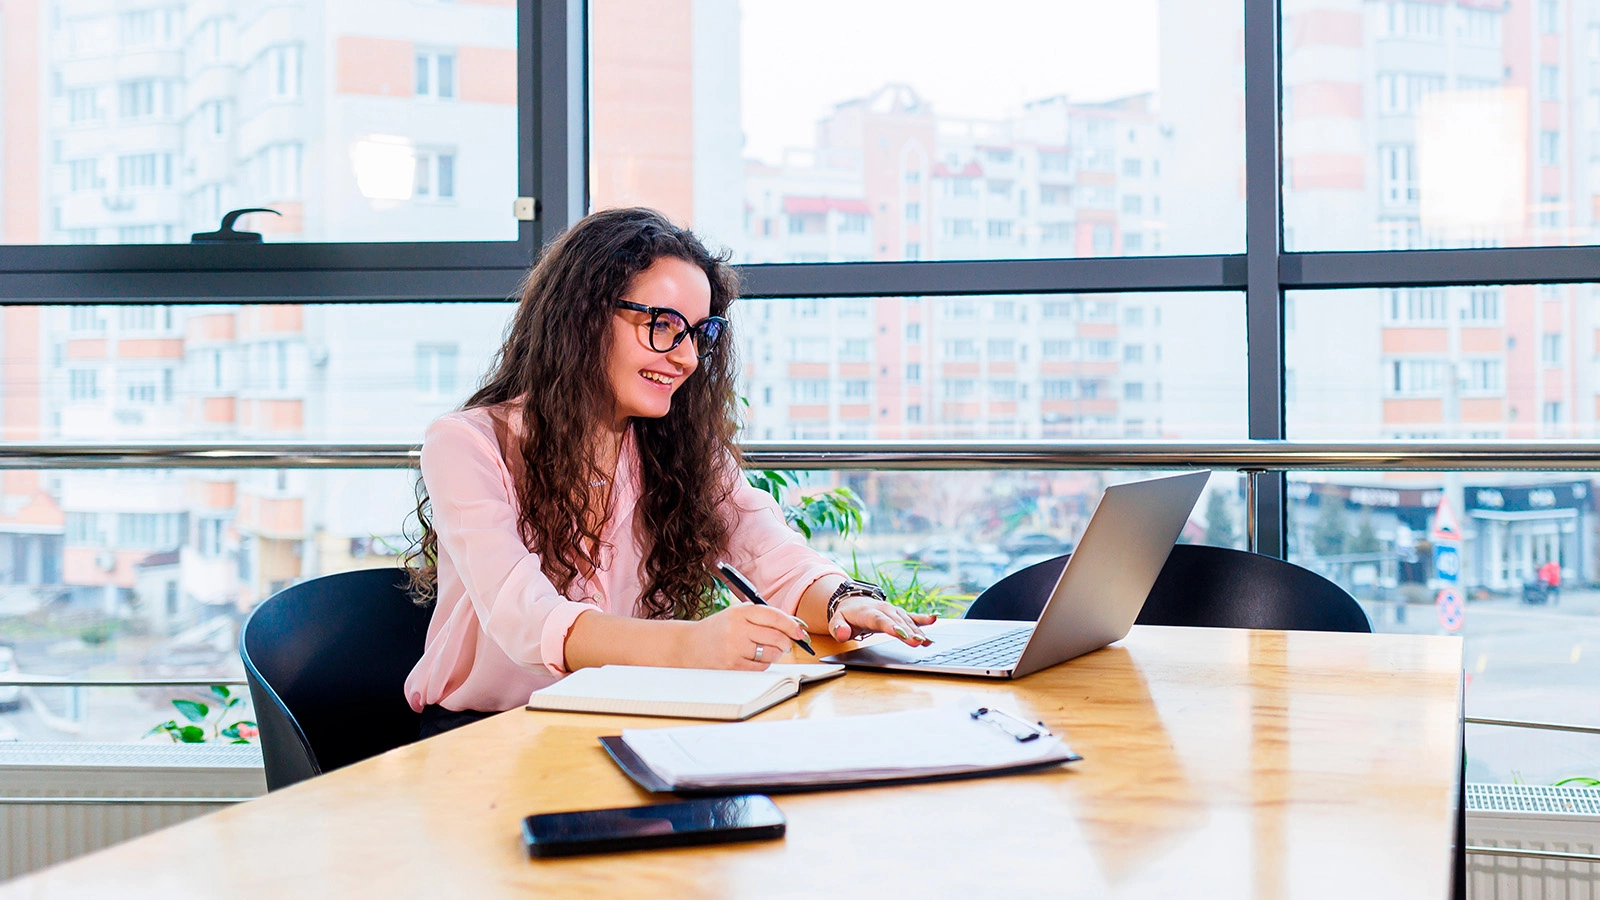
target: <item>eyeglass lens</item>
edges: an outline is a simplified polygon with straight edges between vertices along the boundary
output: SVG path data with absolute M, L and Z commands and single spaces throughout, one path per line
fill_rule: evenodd
M 692 329 L 683 317 L 670 310 L 659 310 L 653 313 L 649 335 L 652 349 L 664 353 L 671 351 L 682 341 L 686 333 L 692 333 L 697 355 L 704 359 L 712 350 L 722 330 L 722 322 L 715 320 L 709 320 Z

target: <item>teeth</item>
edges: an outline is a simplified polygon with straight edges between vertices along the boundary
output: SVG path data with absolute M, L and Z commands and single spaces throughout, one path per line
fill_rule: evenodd
M 674 382 L 672 378 L 652 372 L 646 371 L 640 373 L 647 379 L 665 385 L 670 385 Z

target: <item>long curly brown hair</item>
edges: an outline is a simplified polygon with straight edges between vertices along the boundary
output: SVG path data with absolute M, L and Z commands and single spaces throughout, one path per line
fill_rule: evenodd
M 612 346 L 612 315 L 635 277 L 661 258 L 677 258 L 699 267 L 710 281 L 710 314 L 724 317 L 737 294 L 737 278 L 723 258 L 711 255 L 695 235 L 647 208 L 605 210 L 586 217 L 547 247 L 524 281 L 520 303 L 492 368 L 462 409 L 493 407 L 502 452 L 516 484 L 521 539 L 541 560 L 542 571 L 564 595 L 582 570 L 598 570 L 602 530 L 610 510 L 592 511 L 590 485 L 608 476 L 598 468 L 596 450 L 606 414 L 615 404 L 605 365 Z M 727 527 L 717 510 L 733 488 L 738 465 L 734 346 L 728 333 L 674 395 L 668 415 L 631 422 L 643 486 L 635 512 L 637 537 L 645 548 L 641 607 L 648 618 L 692 619 L 708 614 L 714 593 L 713 565 L 727 545 Z M 404 556 L 418 603 L 431 603 L 436 594 L 437 533 L 432 526 L 426 486 L 419 477 L 417 516 L 422 532 Z M 521 437 L 506 425 L 507 414 L 521 414 Z

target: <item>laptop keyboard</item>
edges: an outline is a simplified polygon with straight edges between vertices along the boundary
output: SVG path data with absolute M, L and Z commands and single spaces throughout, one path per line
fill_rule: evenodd
M 912 665 L 966 666 L 978 668 L 1006 668 L 1014 665 L 1020 658 L 1034 629 L 1030 626 L 1006 632 L 981 642 L 956 648 L 912 661 Z

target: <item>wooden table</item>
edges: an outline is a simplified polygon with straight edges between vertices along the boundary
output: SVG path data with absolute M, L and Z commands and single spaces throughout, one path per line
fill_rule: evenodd
M 529 813 L 654 802 L 613 767 L 595 737 L 666 720 L 514 711 L 181 825 L 0 885 L 0 897 L 694 897 L 992 897 L 1007 896 L 1445 898 L 1448 892 L 1460 751 L 1460 641 L 1452 638 L 1139 627 L 1118 645 L 1014 682 L 851 673 L 764 713 L 762 718 L 848 715 L 978 700 L 1043 720 L 1085 759 L 1049 772 L 993 779 L 776 797 L 789 820 L 788 838 L 777 842 L 535 862 L 523 855 L 519 819 Z

